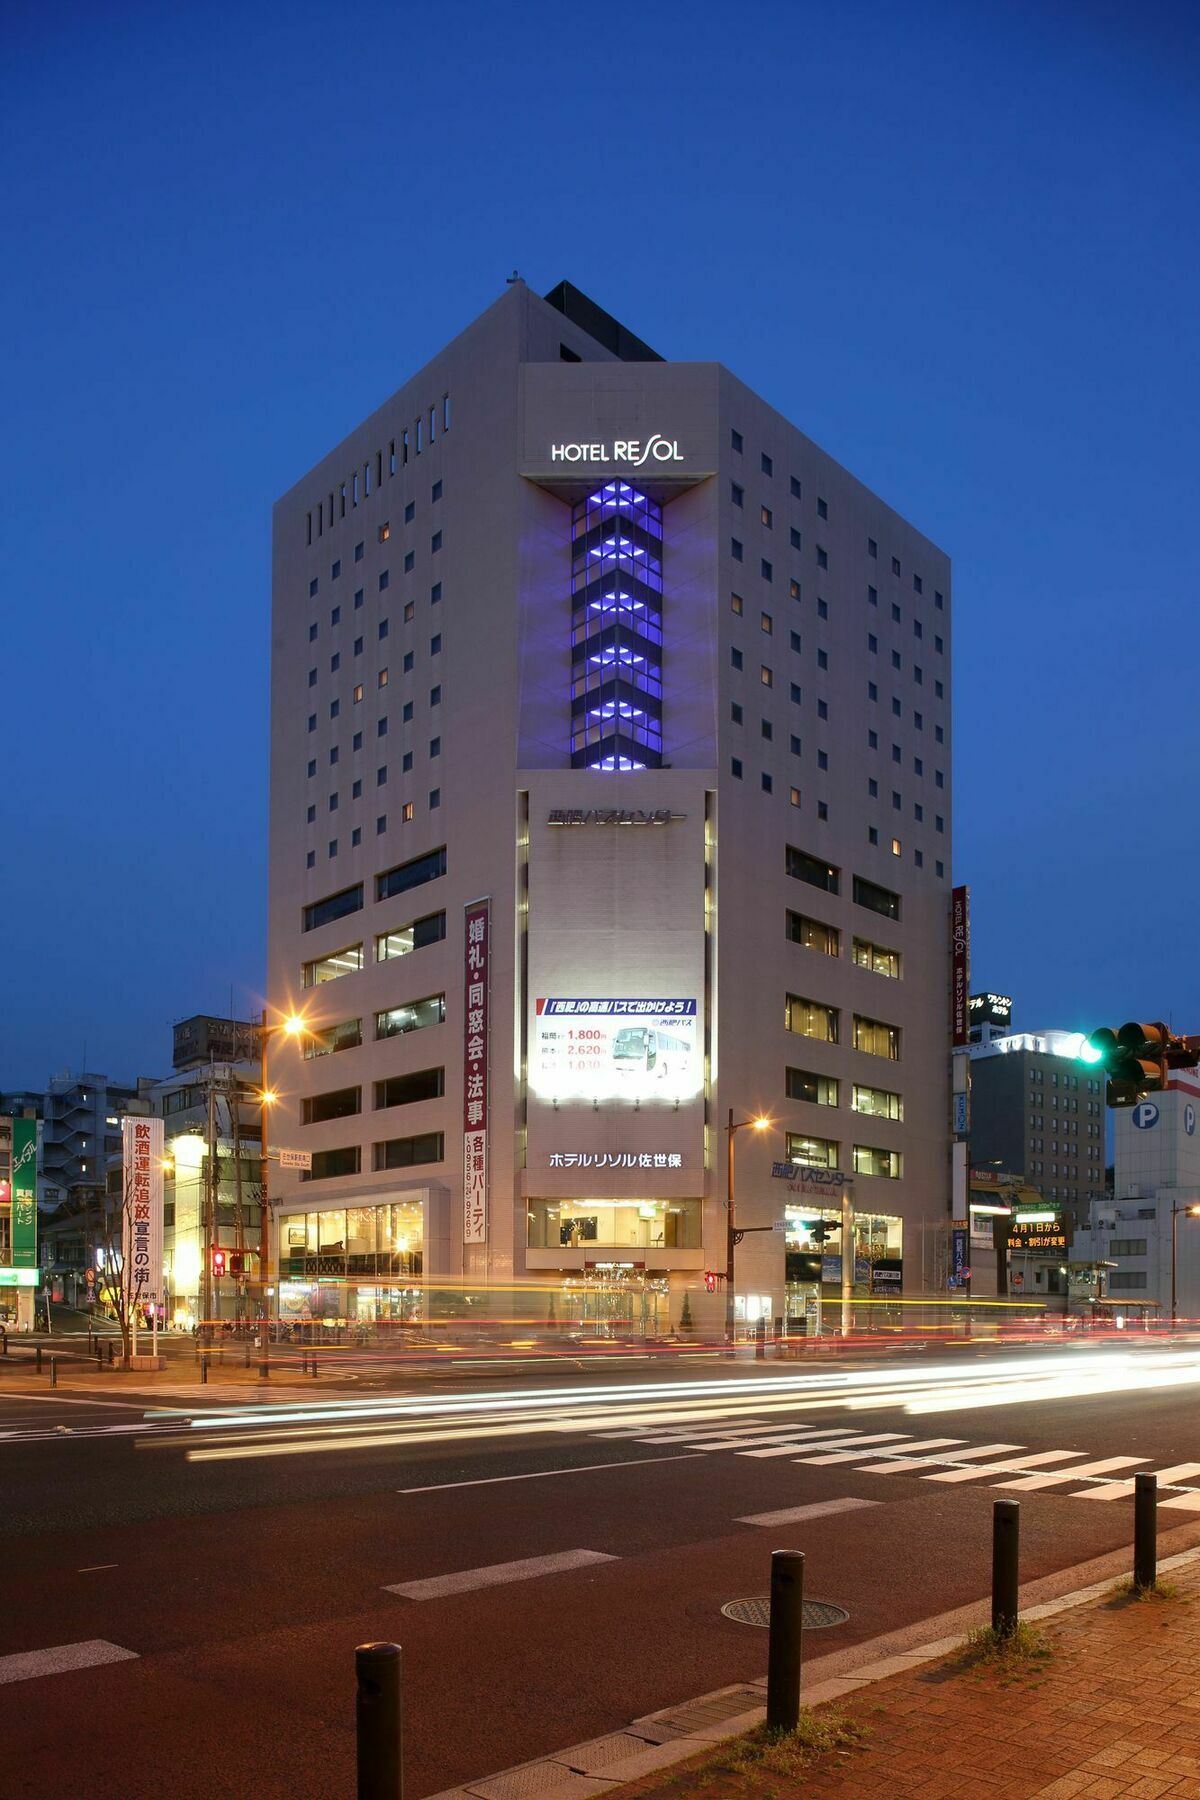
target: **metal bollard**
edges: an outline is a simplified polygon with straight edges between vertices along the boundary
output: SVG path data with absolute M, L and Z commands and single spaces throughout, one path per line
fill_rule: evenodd
M 302 1374 L 307 1375 L 308 1371 L 308 1354 L 307 1349 L 302 1346 Z
M 772 1552 L 770 1598 L 767 1709 L 767 1730 L 794 1730 L 799 1720 L 802 1653 L 804 1558 L 803 1553 L 785 1550 Z
M 50 1369 L 50 1385 L 53 1387 L 57 1386 L 57 1357 L 51 1356 L 49 1365 Z
M 403 1752 L 402 1647 L 386 1641 L 357 1646 L 355 1654 L 356 1680 L 357 1800 L 403 1800 Z
M 756 1325 L 755 1336 L 755 1360 L 765 1360 L 766 1352 L 766 1327 L 765 1320 L 760 1319 Z
M 1009 1637 L 1016 1631 L 1019 1617 L 1019 1503 L 1008 1500 L 994 1501 L 993 1519 L 992 1598 L 992 1629 L 998 1636 Z
M 1156 1583 L 1157 1537 L 1157 1476 L 1153 1473 L 1140 1473 L 1135 1476 L 1134 1517 L 1134 1586 L 1136 1590 L 1153 1589 Z
M 94 1349 L 98 1370 L 103 1367 L 103 1346 L 97 1338 Z
M 201 1353 L 200 1360 L 200 1380 L 201 1384 L 207 1384 L 208 1380 L 208 1358 L 205 1353 Z
M 111 1367 L 115 1361 L 115 1348 L 113 1340 L 110 1338 L 107 1347 L 107 1361 Z
M 317 1358 L 315 1348 L 310 1359 L 310 1374 L 313 1378 L 317 1378 Z
M 41 1372 L 43 1365 L 43 1354 L 42 1347 L 40 1344 L 35 1347 L 36 1355 L 36 1368 L 37 1372 Z

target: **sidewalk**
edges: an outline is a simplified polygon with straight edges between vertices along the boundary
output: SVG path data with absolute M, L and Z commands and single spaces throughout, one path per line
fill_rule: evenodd
M 815 1714 L 835 1714 L 865 1734 L 845 1750 L 816 1756 L 799 1774 L 778 1774 L 767 1766 L 738 1774 L 721 1770 L 731 1743 L 666 1773 L 609 1790 L 623 1800 L 680 1800 L 691 1793 L 715 1800 L 735 1796 L 844 1796 L 859 1800 L 960 1800 L 977 1795 L 1003 1800 L 1182 1800 L 1200 1793 L 1200 1551 L 1160 1564 L 1160 1580 L 1175 1589 L 1174 1598 L 1137 1600 L 1115 1594 L 1109 1582 L 1100 1594 L 1060 1611 L 1061 1602 L 1029 1612 L 1050 1654 L 1015 1660 L 1006 1670 L 945 1655 L 908 1666 L 867 1683 L 827 1681 L 822 1689 L 838 1689 Z

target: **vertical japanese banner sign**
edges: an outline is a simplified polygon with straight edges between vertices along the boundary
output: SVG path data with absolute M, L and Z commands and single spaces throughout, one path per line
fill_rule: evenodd
M 464 1244 L 482 1244 L 486 1242 L 488 1185 L 488 1053 L 490 986 L 490 903 L 485 900 L 472 903 L 465 910 L 464 1051 Z
M 124 1116 L 122 1121 L 124 1204 L 122 1248 L 126 1290 L 131 1311 L 163 1299 L 163 1119 Z
M 970 929 L 969 892 L 967 886 L 957 886 L 952 889 L 952 1044 L 956 1047 L 969 1044 Z
M 36 1200 L 37 1120 L 14 1118 L 12 1130 L 12 1167 L 11 1190 L 12 1222 L 12 1263 L 15 1268 L 35 1268 L 37 1264 L 37 1215 Z

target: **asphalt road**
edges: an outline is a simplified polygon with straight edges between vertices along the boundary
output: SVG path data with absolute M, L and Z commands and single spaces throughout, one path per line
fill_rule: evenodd
M 845 1646 L 975 1599 L 988 1590 L 990 1505 L 1000 1494 L 1022 1500 L 1022 1579 L 1052 1573 L 1129 1542 L 1132 1512 L 1123 1484 L 1137 1467 L 1167 1471 L 1159 1527 L 1200 1525 L 1200 1348 L 1134 1346 L 932 1352 L 811 1370 L 718 1358 L 415 1381 L 411 1395 L 310 1392 L 293 1382 L 264 1409 L 243 1390 L 161 1398 L 0 1382 L 0 1795 L 41 1797 L 70 1780 L 94 1796 L 341 1796 L 353 1793 L 353 1646 L 376 1637 L 405 1646 L 408 1792 L 417 1797 L 621 1725 L 634 1716 L 765 1670 L 765 1633 L 721 1617 L 724 1601 L 765 1593 L 770 1549 L 805 1549 L 809 1595 L 848 1608 L 848 1623 L 812 1636 L 807 1654 Z M 50 1673 L 96 1639 L 133 1656 Z M 831 1508 L 771 1524 L 745 1521 L 804 1507 Z M 496 1569 L 520 1560 L 534 1566 L 494 1586 Z

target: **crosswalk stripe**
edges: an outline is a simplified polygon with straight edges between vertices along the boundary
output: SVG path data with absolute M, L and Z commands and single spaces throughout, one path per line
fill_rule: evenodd
M 139 1654 L 102 1639 L 92 1639 L 73 1644 L 52 1647 L 36 1651 L 0 1656 L 0 1684 L 19 1682 L 37 1677 L 93 1667 L 108 1663 L 137 1659 Z
M 419 1601 L 516 1582 L 545 1575 L 617 1560 L 613 1555 L 583 1549 L 579 1549 L 508 1562 L 404 1583 L 386 1585 L 383 1590 L 414 1601 Z
M 1066 1470 L 1027 1476 L 998 1483 L 998 1487 L 1020 1491 L 1031 1491 L 1057 1484 L 1067 1483 L 1076 1479 L 1104 1475 L 1121 1468 L 1128 1468 L 1147 1459 L 1135 1457 L 1114 1456 L 1078 1465 Z
M 1172 1466 L 1168 1468 L 1155 1471 L 1159 1486 L 1183 1483 L 1200 1474 L 1200 1463 L 1191 1462 Z
M 980 1467 L 965 1469 L 953 1469 L 923 1477 L 933 1482 L 952 1483 L 984 1479 L 992 1474 L 1020 1473 L 1036 1465 L 1062 1461 L 1078 1456 L 1080 1452 L 1066 1451 L 1050 1451 L 1022 1457 L 1018 1462 L 1011 1461 L 987 1464 Z
M 845 1429 L 819 1431 L 804 1427 L 788 1429 L 774 1427 L 762 1429 L 754 1435 L 729 1435 L 712 1441 L 695 1438 L 682 1438 L 678 1441 L 691 1447 L 713 1450 L 743 1450 L 776 1441 L 785 1441 L 789 1444 L 820 1444 L 828 1440 L 842 1440 L 846 1437 Z
M 887 1451 L 865 1453 L 870 1455 L 880 1454 L 889 1459 L 878 1463 L 860 1463 L 858 1473 L 899 1473 L 925 1469 L 947 1459 L 912 1454 L 941 1448 L 948 1449 L 963 1444 L 966 1440 L 944 1439 L 930 1439 L 904 1445 L 902 1454 L 893 1456 Z M 960 1453 L 955 1449 L 955 1457 Z
M 817 1517 L 832 1515 L 880 1503 L 871 1500 L 847 1497 L 816 1502 L 795 1507 L 740 1517 L 736 1522 L 758 1527 L 772 1527 L 790 1524 Z
M 1171 1496 L 1159 1502 L 1160 1507 L 1193 1512 L 1200 1511 L 1200 1493 L 1191 1492 L 1183 1495 Z

